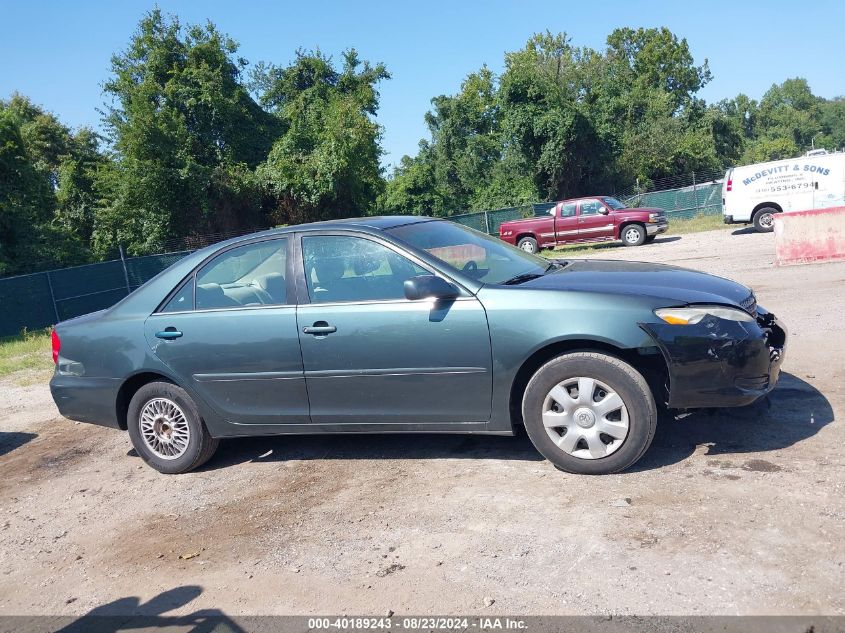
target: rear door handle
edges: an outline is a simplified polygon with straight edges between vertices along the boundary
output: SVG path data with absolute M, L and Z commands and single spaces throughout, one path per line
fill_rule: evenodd
M 164 330 L 158 332 L 154 335 L 158 338 L 166 340 L 173 340 L 183 336 L 183 332 L 179 331 L 172 327 L 169 327 Z
M 311 326 L 307 326 L 303 328 L 303 333 L 315 335 L 325 335 L 333 333 L 337 331 L 337 327 L 329 325 L 326 321 L 317 321 Z

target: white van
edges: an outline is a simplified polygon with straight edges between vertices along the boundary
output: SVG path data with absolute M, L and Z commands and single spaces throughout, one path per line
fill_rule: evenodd
M 728 169 L 723 182 L 723 214 L 725 224 L 744 223 L 753 223 L 756 230 L 763 232 L 773 231 L 773 214 L 812 209 L 825 208 L 845 205 L 845 152 L 819 154 L 818 150 L 810 155 L 797 158 L 762 163 Z

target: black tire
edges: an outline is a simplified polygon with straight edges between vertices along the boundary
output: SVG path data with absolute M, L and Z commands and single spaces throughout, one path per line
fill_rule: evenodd
M 625 246 L 640 246 L 645 242 L 647 235 L 645 227 L 640 224 L 633 223 L 623 226 L 620 232 L 620 236 Z
M 774 227 L 773 223 L 774 215 L 779 212 L 771 207 L 764 207 L 755 212 L 753 219 L 753 223 L 754 227 L 757 232 L 772 232 Z
M 653 395 L 644 377 L 630 365 L 615 357 L 595 352 L 573 352 L 556 357 L 538 369 L 529 382 L 523 397 L 522 410 L 524 423 L 527 434 L 538 451 L 559 469 L 569 473 L 594 475 L 616 473 L 629 467 L 639 460 L 651 444 L 656 430 L 658 414 Z M 588 377 L 607 385 L 620 397 L 628 411 L 628 431 L 620 445 L 606 456 L 593 459 L 586 459 L 570 454 L 556 444 L 543 424 L 543 406 L 553 387 L 577 377 Z
M 188 472 L 202 465 L 212 457 L 219 444 L 219 440 L 211 436 L 205 426 L 194 402 L 183 389 L 172 383 L 160 381 L 147 383 L 138 390 L 130 401 L 127 414 L 127 425 L 130 438 L 136 451 L 149 466 L 164 474 L 176 474 Z M 182 453 L 175 457 L 165 458 L 158 455 L 147 443 L 142 436 L 141 427 L 141 414 L 147 404 L 157 399 L 170 401 L 178 406 L 184 416 L 188 429 L 187 445 Z
M 656 235 L 647 236 L 649 235 L 647 235 L 644 241 L 644 243 L 648 244 L 653 242 L 656 238 Z
M 535 254 L 539 252 L 539 247 L 538 243 L 536 239 L 532 237 L 523 237 L 517 242 L 517 247 L 527 252 Z

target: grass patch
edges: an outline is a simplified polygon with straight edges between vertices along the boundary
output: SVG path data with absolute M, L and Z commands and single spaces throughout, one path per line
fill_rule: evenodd
M 725 229 L 732 228 L 724 223 L 722 214 L 718 215 L 704 215 L 688 219 L 670 221 L 668 231 L 662 235 L 676 235 L 707 231 L 723 228 Z
M 669 229 L 660 236 L 680 235 L 713 230 L 722 228 L 726 229 L 731 228 L 723 223 L 723 215 L 704 215 L 693 218 L 673 220 L 670 215 Z M 625 248 L 619 240 L 588 243 L 577 243 L 559 246 L 552 250 L 544 250 L 539 253 L 541 256 L 558 258 L 563 254 L 583 252 L 598 251 L 606 249 Z
M 51 343 L 49 329 L 35 332 L 25 332 L 19 336 L 0 339 L 0 378 L 21 372 L 43 371 L 52 369 Z

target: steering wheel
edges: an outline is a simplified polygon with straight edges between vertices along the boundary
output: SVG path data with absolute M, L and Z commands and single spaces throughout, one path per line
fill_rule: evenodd
M 472 276 L 478 271 L 478 265 L 474 260 L 470 260 L 463 266 L 462 271 Z

